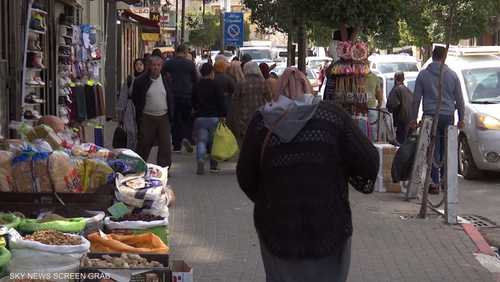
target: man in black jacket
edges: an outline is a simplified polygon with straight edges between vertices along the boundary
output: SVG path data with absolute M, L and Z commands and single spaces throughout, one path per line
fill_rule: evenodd
M 136 109 L 136 116 L 138 128 L 138 140 L 137 151 L 142 158 L 147 161 L 152 147 L 157 142 L 159 146 L 157 164 L 163 167 L 171 166 L 171 121 L 174 115 L 174 97 L 169 85 L 167 78 L 161 74 L 161 70 L 163 62 L 161 57 L 155 56 L 150 57 L 150 67 L 148 72 L 135 79 L 133 86 L 132 99 Z
M 179 45 L 176 50 L 176 57 L 166 62 L 163 67 L 162 73 L 171 79 L 173 93 L 175 97 L 176 112 L 174 116 L 173 123 L 172 139 L 174 151 L 181 151 L 181 144 L 185 146 L 186 150 L 189 152 L 193 152 L 192 143 L 192 126 L 193 122 L 192 115 L 192 93 L 194 84 L 197 82 L 197 71 L 195 65 L 192 61 L 187 59 L 188 50 L 185 45 Z
M 396 128 L 396 139 L 399 144 L 403 144 L 406 140 L 408 136 L 409 130 L 409 124 L 411 120 L 413 101 L 413 95 L 410 89 L 407 88 L 404 84 L 405 77 L 403 72 L 396 72 L 394 78 L 395 84 L 393 88 L 389 94 L 387 104 L 387 108 L 394 116 L 394 125 Z

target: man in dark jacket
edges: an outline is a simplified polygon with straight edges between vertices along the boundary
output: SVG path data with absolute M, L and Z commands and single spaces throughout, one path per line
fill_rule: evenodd
M 174 116 L 174 97 L 166 77 L 160 73 L 163 62 L 161 57 L 155 56 L 150 57 L 150 67 L 148 72 L 136 78 L 133 85 L 132 99 L 136 109 L 136 116 L 138 128 L 138 140 L 137 151 L 142 158 L 147 161 L 152 147 L 157 141 L 159 146 L 157 164 L 163 167 L 171 166 L 171 121 Z
M 413 100 L 413 94 L 404 84 L 405 77 L 403 72 L 397 72 L 394 77 L 395 84 L 389 95 L 387 103 L 387 108 L 394 116 L 394 125 L 396 128 L 396 139 L 399 144 L 403 144 L 405 142 L 408 135 L 409 128 L 409 124 L 411 120 Z
M 193 87 L 197 80 L 197 71 L 195 65 L 192 61 L 187 59 L 188 49 L 185 45 L 179 45 L 176 50 L 176 57 L 166 62 L 163 67 L 162 73 L 170 78 L 172 83 L 172 88 L 175 99 L 176 111 L 173 122 L 172 140 L 174 149 L 174 151 L 180 151 L 183 144 L 188 152 L 192 152 L 192 126 L 193 122 L 192 115 L 192 103 L 191 105 Z

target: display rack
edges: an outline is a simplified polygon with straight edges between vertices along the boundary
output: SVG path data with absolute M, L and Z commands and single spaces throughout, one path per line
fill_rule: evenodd
M 73 58 L 74 50 L 72 45 L 74 27 L 68 24 L 62 23 L 60 18 L 59 22 L 57 52 L 58 53 L 57 60 L 58 61 L 57 66 L 58 81 L 57 86 L 57 114 L 67 125 L 70 121 L 69 114 L 69 106 L 72 102 L 70 98 L 72 82 L 71 77 L 71 66 L 73 62 Z
M 35 8 L 36 1 L 30 0 L 28 4 L 28 11 L 25 36 L 22 83 L 22 95 L 21 104 L 22 106 L 21 121 L 27 123 L 35 123 L 44 110 L 42 106 L 45 104 L 45 99 L 46 83 L 42 78 L 46 68 L 43 64 L 43 59 L 45 54 L 46 48 L 47 19 L 48 13 L 42 9 L 37 4 Z M 38 20 L 38 27 L 34 26 Z

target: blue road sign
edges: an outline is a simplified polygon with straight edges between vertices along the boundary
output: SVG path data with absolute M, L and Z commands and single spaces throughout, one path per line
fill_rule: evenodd
M 244 34 L 244 24 L 243 13 L 235 12 L 225 12 L 224 15 L 224 40 L 225 46 L 232 46 L 239 47 L 243 46 Z

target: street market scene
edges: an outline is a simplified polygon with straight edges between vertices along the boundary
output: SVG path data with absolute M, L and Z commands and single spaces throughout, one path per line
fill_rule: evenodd
M 0 281 L 207 282 L 343 282 L 500 281 L 500 2 L 496 0 L 393 0 L 389 1 L 263 0 L 0 0 Z

